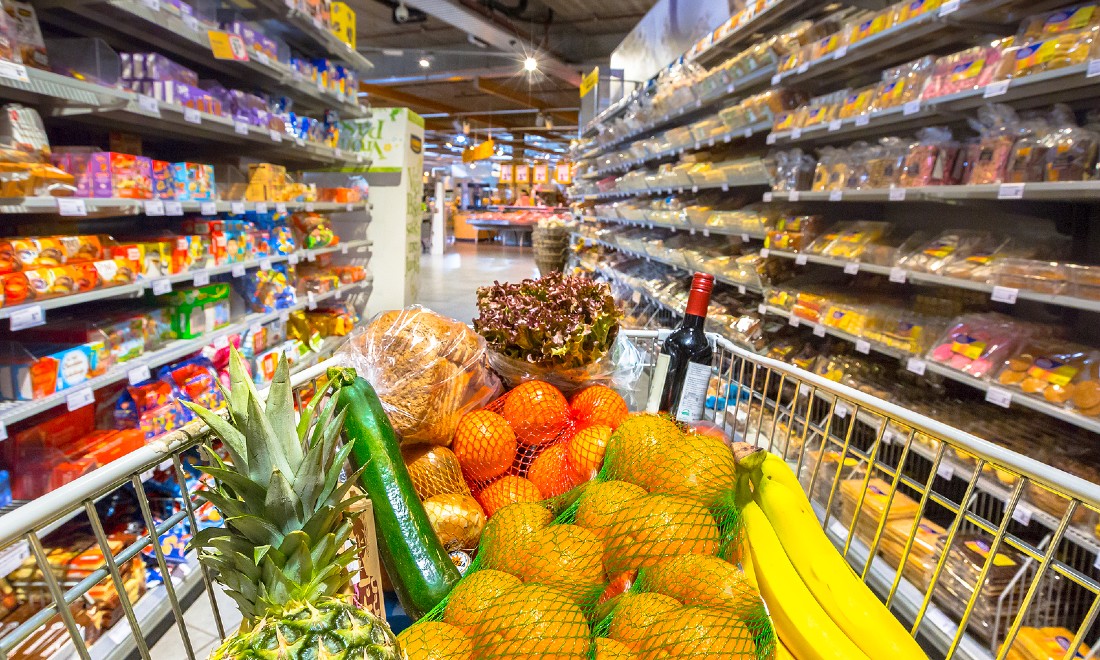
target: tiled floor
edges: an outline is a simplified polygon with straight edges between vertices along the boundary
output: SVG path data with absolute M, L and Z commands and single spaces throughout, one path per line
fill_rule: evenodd
M 516 281 L 539 276 L 534 262 L 533 249 L 529 247 L 507 247 L 494 243 L 455 242 L 443 256 L 423 255 L 421 261 L 420 295 L 418 303 L 435 311 L 469 324 L 477 314 L 476 305 L 476 289 L 481 286 L 490 285 L 495 281 Z
M 469 323 L 476 315 L 476 288 L 498 281 L 515 281 L 538 276 L 531 248 L 505 247 L 495 243 L 472 243 L 460 242 L 448 247 L 446 254 L 439 256 L 423 255 L 421 265 L 421 291 L 418 303 L 442 314 Z M 185 622 L 196 659 L 201 660 L 207 657 L 220 641 L 208 597 L 203 593 L 185 613 Z M 186 660 L 187 656 L 177 626 L 172 626 L 151 650 L 151 656 L 157 660 Z M 218 605 L 228 635 L 234 633 L 241 620 L 235 604 L 219 590 L 217 594 Z

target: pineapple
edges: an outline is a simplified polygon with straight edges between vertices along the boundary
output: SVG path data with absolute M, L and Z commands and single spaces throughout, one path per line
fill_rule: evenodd
M 244 619 L 240 630 L 212 653 L 211 660 L 246 658 L 316 658 L 386 660 L 402 657 L 394 636 L 385 622 L 357 608 L 340 595 L 351 579 L 346 567 L 355 557 L 355 548 L 345 549 L 352 527 L 348 511 L 355 498 L 347 495 L 355 480 L 338 481 L 351 447 L 335 448 L 343 425 L 343 412 L 337 414 L 335 396 L 317 410 L 328 388 L 322 388 L 302 411 L 296 427 L 288 362 L 281 356 L 265 405 L 260 400 L 240 354 L 233 349 L 230 362 L 229 419 L 195 405 L 187 404 L 222 440 L 231 462 L 212 454 L 205 470 L 216 483 L 201 495 L 219 509 L 226 521 L 225 527 L 204 529 L 195 535 L 191 545 L 200 549 L 200 559 L 236 602 Z

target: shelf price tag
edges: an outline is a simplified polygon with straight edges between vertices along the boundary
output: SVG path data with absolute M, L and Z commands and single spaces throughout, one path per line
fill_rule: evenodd
M 293 253 L 287 256 L 287 261 L 289 265 L 297 265 L 299 262 L 299 257 L 297 253 Z
M 904 104 L 903 109 L 903 115 L 907 115 L 905 116 L 916 114 L 920 111 L 921 107 L 919 99 L 918 100 L 910 101 Z
M 843 197 L 843 190 L 832 190 L 829 194 L 829 198 L 828 198 L 830 202 L 837 202 L 842 201 Z
M 158 296 L 166 294 L 172 291 L 172 285 L 171 281 L 165 278 L 153 280 L 152 287 L 153 294 Z
M 777 73 L 772 76 L 770 81 L 772 86 L 777 85 L 781 82 L 782 78 L 782 76 L 781 75 Z
M 803 74 L 807 72 L 809 68 L 809 62 L 803 62 L 797 67 L 796 72 L 798 74 Z
M 870 119 L 870 115 L 864 114 L 856 117 L 854 122 L 855 126 L 860 127 L 869 125 Z
M 820 337 L 826 337 L 826 329 L 824 325 L 819 324 L 815 324 L 813 328 L 813 335 Z
M 128 380 L 131 385 L 136 385 L 151 378 L 151 373 L 149 365 L 140 365 L 129 370 L 128 375 Z
M 850 262 L 844 265 L 844 274 L 854 275 L 858 274 L 860 266 L 859 262 Z
M 833 58 L 835 60 L 839 60 L 843 58 L 847 55 L 848 49 L 848 45 L 843 45 L 838 47 L 834 53 Z
M 13 312 L 10 317 L 10 327 L 11 331 L 17 331 L 32 327 L 44 325 L 46 321 L 44 310 L 39 304 Z
M 776 137 L 775 133 L 769 133 L 766 138 L 765 141 L 767 145 L 774 145 L 776 142 Z
M 58 213 L 62 216 L 87 216 L 87 208 L 84 200 L 77 198 L 57 198 Z
M 937 469 L 937 475 L 944 479 L 949 481 L 954 478 L 955 468 L 953 464 L 947 463 L 941 461 Z
M 217 206 L 215 202 L 204 202 L 200 204 L 200 214 L 206 216 L 213 215 L 217 215 Z
M 178 201 L 163 201 L 164 209 L 164 214 L 167 216 L 182 216 L 184 215 L 182 203 Z
M 203 271 L 195 273 L 193 280 L 194 286 L 198 287 L 207 286 L 210 282 L 210 273 Z
M 990 83 L 986 86 L 982 96 L 985 98 L 989 98 L 1003 95 L 1008 91 L 1010 80 L 1004 80 Z
M 348 254 L 348 252 L 349 248 L 347 244 L 343 244 L 341 245 L 340 246 L 342 255 L 343 254 Z
M 181 17 L 183 22 L 190 30 L 195 31 L 199 31 L 199 23 L 198 19 L 194 16 L 189 14 L 183 14 Z
M 842 126 L 842 121 L 838 119 L 836 120 L 831 120 L 827 127 L 829 132 L 835 132 L 840 130 Z
M 275 212 L 283 214 L 283 213 L 287 213 L 287 205 L 283 202 L 277 202 L 275 205 Z
M 255 212 L 258 214 L 266 214 L 268 211 L 267 204 L 264 202 L 257 202 L 255 205 Z
M 1022 502 L 1018 502 L 1012 513 L 1012 519 L 1018 522 L 1022 525 L 1026 526 L 1030 524 L 1033 512 L 1030 506 Z
M 234 127 L 234 132 L 237 134 L 247 136 L 250 131 L 248 122 L 243 121 L 238 119 L 233 121 Z
M 227 335 L 221 335 L 212 341 L 213 347 L 220 350 L 229 347 L 229 340 Z
M 145 6 L 154 11 L 160 11 L 161 7 L 160 0 L 142 0 L 142 2 Z
M 313 212 L 314 210 L 314 204 L 311 202 L 307 202 L 306 201 L 304 210 L 307 212 Z
M 1004 408 L 1009 408 L 1012 400 L 1012 393 L 1008 390 L 998 387 L 991 387 L 986 391 L 985 398 L 986 401 Z
M 280 144 L 283 140 L 283 136 L 282 132 L 272 129 L 269 132 L 269 136 L 272 141 Z
M 998 199 L 1022 199 L 1024 195 L 1025 184 L 1021 183 L 1009 183 L 1005 184 L 1001 184 L 998 189 Z
M 208 37 L 213 55 L 215 59 L 242 61 L 249 61 L 249 51 L 243 39 L 238 35 L 216 30 L 208 30 Z
M 270 271 L 272 268 L 272 263 L 270 259 L 261 259 L 259 265 L 260 270 L 265 271 Z
M 234 264 L 231 269 L 231 275 L 236 278 L 237 277 L 243 277 L 246 272 L 246 267 L 242 264 Z
M 243 215 L 246 211 L 244 202 L 235 201 L 231 202 L 230 209 L 231 213 L 235 215 Z
M 803 254 L 800 254 L 795 257 L 795 264 L 801 266 L 807 264 L 808 260 L 807 255 Z
M 16 80 L 24 82 L 29 82 L 27 71 L 24 65 L 14 63 L 6 61 L 0 61 L 0 77 Z
M 946 16 L 958 10 L 960 5 L 960 0 L 948 0 L 940 6 L 939 13 L 940 17 Z
M 865 354 L 870 354 L 870 344 L 868 341 L 860 339 L 855 342 L 855 350 L 860 353 Z
M 907 271 L 899 267 L 894 267 L 890 269 L 889 277 L 889 281 L 896 283 L 905 283 L 907 278 Z
M 157 117 L 161 117 L 160 107 L 158 101 L 154 98 L 140 93 L 137 98 L 139 108 Z
M 791 327 L 795 327 L 795 328 L 799 327 L 800 323 L 800 318 L 795 315 L 791 314 L 788 318 L 788 323 Z
M 1015 304 L 1018 298 L 1019 290 L 1011 287 L 998 286 L 994 286 L 991 295 L 991 301 L 1009 304 Z
M 799 127 L 795 127 L 790 130 L 790 139 L 797 140 L 801 138 L 802 134 L 802 129 Z
M 788 200 L 792 202 L 797 202 L 800 198 L 800 191 L 796 190 L 791 190 L 788 194 Z
M 764 192 L 762 201 L 765 202 L 772 202 L 774 197 L 772 192 Z
M 906 369 L 911 372 L 918 375 L 924 375 L 926 371 L 926 363 L 923 359 L 912 357 L 907 360 Z
M 313 310 L 317 308 L 317 302 L 315 294 L 312 292 L 307 292 L 307 306 L 309 310 Z
M 185 122 L 200 125 L 202 122 L 202 117 L 199 111 L 193 108 L 187 107 L 183 107 L 183 118 Z
M 768 312 L 766 304 L 762 303 L 760 305 L 759 303 L 757 310 L 759 314 L 764 315 Z
M 762 248 L 759 253 L 762 259 L 763 258 L 768 258 L 770 255 L 770 250 L 767 248 Z
M 144 204 L 144 211 L 146 216 L 154 217 L 165 216 L 165 208 L 162 200 L 147 200 Z
M 95 400 L 93 391 L 90 387 L 78 390 L 70 394 L 66 398 L 67 409 L 71 412 L 77 410 L 86 406 L 94 404 Z
M 1100 76 L 1100 59 L 1088 60 L 1086 72 L 1086 77 L 1090 78 L 1093 77 Z
M 738 285 L 738 294 L 743 295 L 747 293 L 747 288 L 743 285 Z
M 904 201 L 906 198 L 906 188 L 891 188 L 888 193 L 888 197 L 889 201 Z

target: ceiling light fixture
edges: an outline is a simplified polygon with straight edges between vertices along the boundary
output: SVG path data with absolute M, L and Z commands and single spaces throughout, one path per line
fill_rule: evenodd
M 430 68 L 431 64 L 431 59 L 427 56 L 422 56 L 419 60 L 419 66 L 423 69 Z
M 536 58 L 532 56 L 527 56 L 524 61 L 524 70 L 530 73 L 536 72 L 538 69 L 538 62 Z

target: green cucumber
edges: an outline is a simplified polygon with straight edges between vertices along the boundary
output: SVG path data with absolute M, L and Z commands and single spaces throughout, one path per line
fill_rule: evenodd
M 356 469 L 361 470 L 359 480 L 372 503 L 381 559 L 405 611 L 414 620 L 419 619 L 444 599 L 460 578 L 459 572 L 438 538 L 416 493 L 409 473 L 401 455 L 396 435 L 373 387 L 349 369 L 329 369 L 329 377 L 339 384 L 337 409 L 346 411 L 343 423 L 344 439 L 353 446 L 349 457 Z

